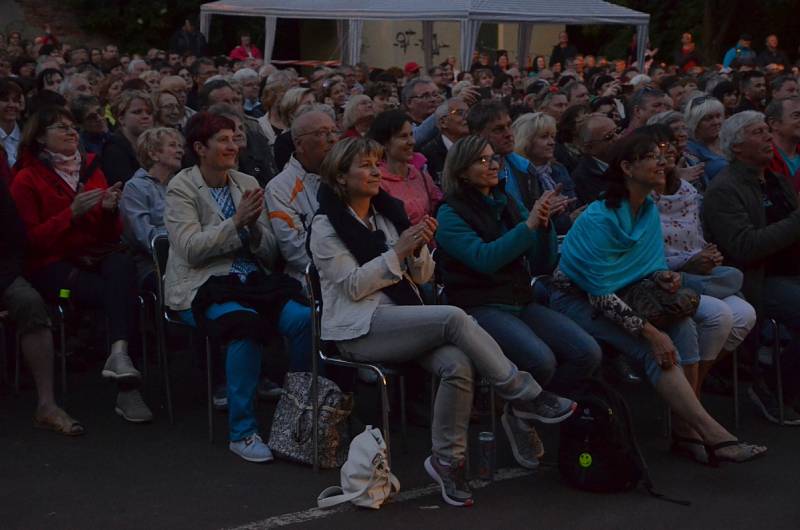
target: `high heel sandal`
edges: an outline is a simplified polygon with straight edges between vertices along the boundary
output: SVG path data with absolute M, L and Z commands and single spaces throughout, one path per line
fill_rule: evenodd
M 697 438 L 691 438 L 678 435 L 674 432 L 671 433 L 672 442 L 669 450 L 674 454 L 685 457 L 702 464 L 709 464 L 709 459 L 706 446 L 703 441 Z

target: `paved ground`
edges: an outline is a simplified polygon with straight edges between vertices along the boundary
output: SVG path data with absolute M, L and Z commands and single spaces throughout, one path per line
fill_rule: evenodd
M 514 467 L 501 434 L 498 457 L 502 480 L 476 489 L 476 506 L 462 510 L 443 505 L 421 466 L 429 445 L 429 434 L 424 428 L 412 428 L 409 452 L 405 455 L 395 434 L 394 468 L 402 483 L 402 501 L 389 504 L 377 512 L 349 509 L 325 513 L 313 509 L 317 493 L 338 481 L 337 470 L 315 474 L 308 468 L 284 462 L 261 466 L 242 462 L 226 450 L 224 416 L 217 415 L 218 440 L 213 446 L 206 441 L 205 405 L 191 390 L 192 376 L 177 377 L 177 423 L 168 424 L 155 386 L 149 397 L 158 417 L 152 425 L 131 425 L 113 415 L 113 387 L 99 380 L 99 367 L 90 371 L 70 374 L 69 410 L 87 424 L 90 433 L 82 438 L 69 439 L 31 428 L 32 390 L 29 386 L 18 396 L 0 393 L 0 529 L 132 529 L 136 528 L 161 529 L 271 528 L 296 523 L 292 528 L 329 529 L 373 528 L 396 529 L 461 528 L 467 529 L 566 528 L 728 529 L 741 528 L 797 529 L 800 523 L 795 483 L 800 469 L 800 430 L 773 426 L 753 416 L 751 408 L 745 405 L 742 437 L 768 444 L 770 455 L 757 462 L 711 469 L 669 455 L 661 433 L 663 408 L 646 388 L 627 389 L 642 444 L 659 490 L 695 502 L 690 508 L 657 501 L 641 491 L 615 495 L 595 495 L 573 491 L 563 484 L 556 469 L 545 467 L 530 475 Z M 709 408 L 729 424 L 732 408 L 724 398 L 708 398 Z M 557 452 L 556 429 L 542 429 L 550 459 Z M 263 425 L 267 425 L 272 406 L 259 405 Z M 175 365 L 175 372 L 190 373 L 188 361 Z

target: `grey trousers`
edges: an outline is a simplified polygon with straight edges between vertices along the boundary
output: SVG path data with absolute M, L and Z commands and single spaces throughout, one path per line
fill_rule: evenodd
M 416 361 L 426 370 L 438 376 L 441 380 L 434 405 L 434 415 L 432 429 L 432 452 L 443 460 L 457 462 L 465 457 L 467 434 L 473 394 L 473 368 L 492 383 L 498 395 L 508 401 L 529 401 L 535 399 L 543 389 L 529 373 L 520 371 L 504 354 L 492 337 L 461 309 L 451 306 L 398 306 L 384 305 L 377 308 L 372 318 L 369 334 L 360 337 L 336 343 L 342 354 L 356 360 L 393 363 Z

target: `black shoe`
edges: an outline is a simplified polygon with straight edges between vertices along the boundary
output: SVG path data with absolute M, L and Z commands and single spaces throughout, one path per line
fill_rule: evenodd
M 472 494 L 468 483 L 465 477 L 464 461 L 447 465 L 440 462 L 438 457 L 432 455 L 425 460 L 424 466 L 429 476 L 437 482 L 440 486 L 443 499 L 446 503 L 455 506 L 473 506 L 473 501 Z

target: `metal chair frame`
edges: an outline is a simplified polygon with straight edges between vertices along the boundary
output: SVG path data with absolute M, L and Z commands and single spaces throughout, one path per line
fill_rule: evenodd
M 169 245 L 168 237 L 162 235 L 154 237 L 151 244 L 154 268 L 158 280 L 156 298 L 156 327 L 159 363 L 161 367 L 167 408 L 170 423 L 174 425 L 174 411 L 172 401 L 172 392 L 170 378 L 168 357 L 166 349 L 166 325 L 172 325 L 189 330 L 193 334 L 199 334 L 204 338 L 206 355 L 208 436 L 210 444 L 214 442 L 213 377 L 213 349 L 210 337 L 206 334 L 201 333 L 198 329 L 176 318 L 165 304 L 164 289 L 164 277 L 168 257 Z
M 331 354 L 329 348 L 335 348 L 334 344 L 321 341 L 321 320 L 323 305 L 318 271 L 311 262 L 306 268 L 306 276 L 312 313 L 312 420 L 314 463 L 314 471 L 319 471 L 319 435 L 318 416 L 319 412 L 318 393 L 319 362 L 352 369 L 366 369 L 375 373 L 380 388 L 382 415 L 383 436 L 387 446 L 387 457 L 391 466 L 391 452 L 389 422 L 390 403 L 388 389 L 388 377 L 395 376 L 399 378 L 402 434 L 405 443 L 407 439 L 405 397 L 405 379 L 402 373 L 394 369 L 380 364 L 346 360 L 338 356 Z

